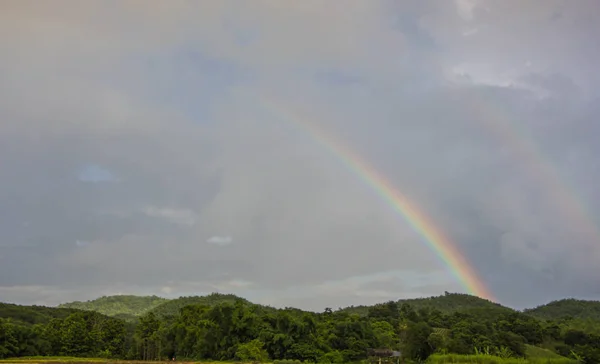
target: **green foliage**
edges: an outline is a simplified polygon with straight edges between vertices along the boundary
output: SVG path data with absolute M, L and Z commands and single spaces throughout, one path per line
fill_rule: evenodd
M 8 319 L 28 325 L 41 324 L 45 324 L 53 318 L 65 318 L 71 314 L 79 311 L 74 309 L 60 308 L 60 309 L 41 306 L 23 306 L 14 304 L 0 303 L 0 318 Z
M 197 296 L 181 297 L 177 299 L 169 300 L 161 303 L 151 310 L 155 314 L 160 317 L 168 317 L 177 315 L 183 307 L 193 305 L 199 305 L 212 306 L 224 303 L 233 303 L 240 300 L 246 303 L 250 303 L 248 301 L 232 294 L 225 294 L 213 293 L 206 296 Z
M 410 322 L 407 327 L 405 335 L 401 348 L 404 355 L 408 358 L 419 361 L 427 359 L 432 354 L 434 350 L 428 339 L 433 332 L 432 328 L 425 322 Z
M 445 313 L 460 312 L 475 312 L 483 310 L 489 314 L 496 314 L 514 312 L 515 310 L 487 300 L 472 295 L 446 292 L 443 296 L 434 296 L 425 298 L 405 299 L 397 301 L 396 305 L 408 304 L 416 310 L 423 309 L 429 309 L 438 310 Z M 340 310 L 345 312 L 358 314 L 362 316 L 366 316 L 371 308 L 368 306 L 351 306 Z
M 586 319 L 564 319 L 557 322 L 560 324 L 558 326 L 562 333 L 569 330 L 577 330 L 592 334 L 600 335 L 600 320 Z
M 588 319 L 600 321 L 600 301 L 591 301 L 572 299 L 564 299 L 555 301 L 549 303 L 532 309 L 528 309 L 524 311 L 526 313 L 537 318 L 555 320 L 574 318 L 577 319 Z
M 301 362 L 338 364 L 365 361 L 369 355 L 384 356 L 395 350 L 401 351 L 403 360 L 436 363 L 600 363 L 600 339 L 598 322 L 590 318 L 537 319 L 530 311 L 519 312 L 473 296 L 447 293 L 442 297 L 386 302 L 359 310 L 353 308 L 338 310 L 325 309 L 321 314 L 292 308 L 279 309 L 253 304 L 234 295 L 213 294 L 203 297 L 184 297 L 173 300 L 162 300 L 157 306 L 154 297 L 141 297 L 138 301 L 130 296 L 102 297 L 86 307 L 110 312 L 114 317 L 95 312 L 68 308 L 55 308 L 1 304 L 0 309 L 0 358 L 42 355 L 61 355 L 77 357 L 96 357 L 140 360 L 164 360 L 175 356 L 179 360 L 264 362 L 270 359 L 279 364 L 292 364 Z
M 49 318 L 46 325 L 38 324 L 29 326 L 14 322 L 10 319 L 0 318 L 0 358 L 41 355 L 58 355 L 84 357 L 122 357 L 125 353 L 125 338 L 126 332 L 124 322 L 95 312 L 78 311 L 64 318 Z
M 284 359 L 280 360 L 275 360 L 274 359 L 273 364 L 299 364 L 303 363 L 299 360 L 295 360 Z
M 526 348 L 525 356 L 530 359 L 533 358 L 563 358 L 563 357 L 556 353 L 550 350 L 543 348 L 531 345 L 526 345 L 525 344 Z
M 60 308 L 68 308 L 98 312 L 110 316 L 119 316 L 122 318 L 132 319 L 134 317 L 140 316 L 148 312 L 158 306 L 170 300 L 155 296 L 114 295 L 116 296 L 104 296 L 97 299 L 84 302 L 76 301 L 59 305 Z
M 236 359 L 238 359 L 244 362 L 265 362 L 269 360 L 268 354 L 264 348 L 264 343 L 257 339 L 255 339 L 246 343 L 238 345 L 235 355 Z
M 442 355 L 434 354 L 428 358 L 427 363 L 430 364 L 446 364 L 450 363 L 463 364 L 577 364 L 577 361 L 573 359 L 563 358 L 537 358 L 533 359 L 515 358 L 504 358 L 485 354 L 471 355 L 460 355 L 454 354 Z
M 320 363 L 340 364 L 344 363 L 344 357 L 342 353 L 336 350 L 328 352 L 321 356 L 319 363 Z
M 28 356 L 26 357 L 22 357 L 6 359 L 0 359 L 0 363 L 9 363 L 13 364 L 17 363 L 26 364 L 56 363 L 76 363 L 80 364 L 85 363 L 106 363 L 106 359 L 100 358 L 84 358 L 78 357 L 56 356 Z

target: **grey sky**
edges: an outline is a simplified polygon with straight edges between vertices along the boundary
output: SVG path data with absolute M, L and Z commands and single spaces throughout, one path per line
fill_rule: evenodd
M 423 238 L 335 156 L 284 116 L 310 121 L 353 150 L 425 212 L 459 247 L 499 302 L 521 308 L 568 296 L 600 299 L 600 195 L 596 187 L 600 171 L 598 80 L 600 8 L 595 0 L 484 1 L 401 1 L 347 0 L 343 2 L 297 1 L 62 1 L 5 0 L 0 7 L 0 301 L 51 304 L 118 293 L 176 296 L 220 291 L 236 293 L 256 302 L 316 309 L 465 290 L 424 243 Z

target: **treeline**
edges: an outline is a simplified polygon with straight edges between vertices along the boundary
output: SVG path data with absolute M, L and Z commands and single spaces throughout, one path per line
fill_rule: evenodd
M 525 357 L 532 346 L 546 348 L 563 356 L 579 359 L 582 363 L 600 363 L 600 335 L 572 326 L 570 320 L 540 320 L 527 314 L 502 308 L 479 307 L 466 311 L 445 312 L 430 306 L 416 308 L 408 303 L 390 302 L 369 307 L 363 314 L 327 309 L 320 314 L 291 308 L 277 309 L 254 304 L 242 299 L 224 301 L 212 300 L 213 305 L 199 304 L 186 297 L 188 303 L 176 311 L 162 310 L 160 315 L 152 311 L 131 323 L 95 312 L 10 305 L 0 307 L 0 358 L 39 355 L 119 358 L 123 359 L 154 360 L 176 357 L 180 359 L 261 361 L 276 360 L 297 360 L 316 363 L 334 363 L 355 362 L 366 358 L 369 348 L 387 348 L 401 351 L 405 359 L 424 360 L 434 353 L 447 354 L 464 354 L 487 353 L 505 357 Z M 449 295 L 456 301 L 472 299 L 465 295 Z M 37 320 L 22 320 L 33 315 Z M 21 309 L 29 315 L 19 314 Z M 37 316 L 31 313 L 44 311 Z M 169 307 L 178 307 L 173 302 Z
M 81 311 L 72 313 L 63 318 L 51 318 L 45 323 L 37 323 L 28 325 L 21 321 L 17 321 L 12 319 L 0 318 L 0 358 L 43 355 L 60 356 L 123 358 L 127 356 L 127 349 L 131 342 L 135 328 L 128 333 L 124 321 L 114 318 L 108 317 L 98 313 Z

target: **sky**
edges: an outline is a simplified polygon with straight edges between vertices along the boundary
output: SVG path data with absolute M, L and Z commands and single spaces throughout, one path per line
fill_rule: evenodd
M 600 300 L 600 193 L 596 186 L 600 176 L 599 63 L 600 5 L 594 0 L 530 0 L 515 2 L 476 0 L 214 1 L 157 0 L 55 1 L 5 0 L 0 3 L 0 301 L 50 305 L 114 294 L 201 295 L 213 292 L 234 293 L 257 303 L 319 310 L 467 290 L 409 222 L 309 130 L 319 130 L 357 156 L 407 198 L 460 250 L 480 281 L 500 303 L 521 309 L 568 297 Z

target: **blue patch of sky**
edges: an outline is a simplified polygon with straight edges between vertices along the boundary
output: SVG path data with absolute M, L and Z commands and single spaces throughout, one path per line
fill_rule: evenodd
M 94 183 L 103 182 L 116 182 L 118 179 L 111 171 L 98 165 L 94 164 L 89 164 L 82 168 L 78 171 L 77 178 L 82 182 L 90 182 Z

